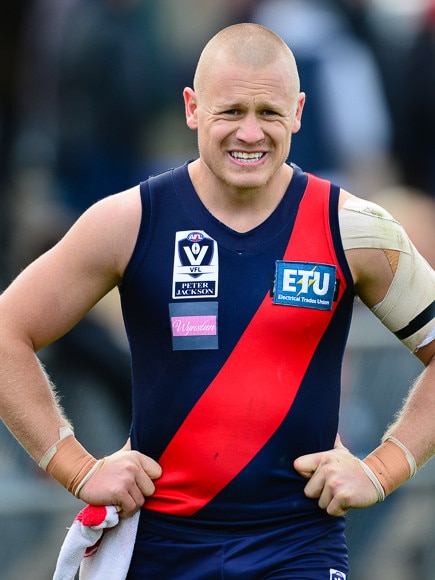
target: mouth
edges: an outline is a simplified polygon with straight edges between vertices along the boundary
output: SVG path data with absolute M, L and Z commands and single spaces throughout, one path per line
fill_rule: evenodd
M 239 151 L 230 151 L 230 157 L 237 162 L 241 164 L 248 164 L 252 165 L 258 163 L 265 157 L 266 153 L 262 152 L 253 152 L 251 153 Z

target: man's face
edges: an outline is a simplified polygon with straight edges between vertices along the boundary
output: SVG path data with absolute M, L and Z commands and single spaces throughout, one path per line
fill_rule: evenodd
M 266 186 L 288 157 L 292 133 L 299 130 L 304 98 L 302 93 L 298 94 L 292 84 L 292 78 L 285 66 L 274 63 L 258 69 L 235 64 L 217 63 L 199 95 L 190 89 L 185 89 L 185 96 L 187 123 L 189 127 L 198 131 L 198 144 L 202 161 L 217 180 L 234 189 L 258 189 Z

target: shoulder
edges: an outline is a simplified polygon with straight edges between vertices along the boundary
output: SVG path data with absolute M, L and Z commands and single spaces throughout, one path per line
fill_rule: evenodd
M 110 218 L 115 221 L 111 224 L 115 226 L 118 222 L 126 220 L 129 222 L 138 218 L 140 219 L 141 206 L 140 193 L 140 186 L 137 185 L 129 189 L 108 196 L 101 199 L 91 206 L 79 219 L 84 220 L 89 219 L 98 222 L 102 221 L 104 223 L 105 219 Z
M 356 294 L 371 308 L 383 299 L 393 279 L 397 261 L 401 253 L 409 254 L 411 245 L 409 239 L 400 224 L 383 208 L 375 203 L 362 199 L 342 190 L 340 197 L 339 214 L 339 223 L 342 242 L 354 281 Z
M 340 195 L 339 214 L 339 221 L 344 250 L 359 248 L 374 248 L 386 250 L 409 251 L 409 239 L 399 221 L 384 208 L 374 202 L 362 199 L 342 190 Z
M 141 209 L 140 186 L 138 185 L 130 189 L 106 197 L 96 202 L 81 215 L 60 243 L 60 246 L 75 247 L 84 254 L 100 259 L 117 271 L 121 276 L 132 254 L 136 241 L 140 225 L 142 213 Z

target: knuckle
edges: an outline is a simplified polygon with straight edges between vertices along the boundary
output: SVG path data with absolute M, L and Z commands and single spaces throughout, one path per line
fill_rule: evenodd
M 324 476 L 332 480 L 336 473 L 336 465 L 329 461 L 322 465 L 322 468 Z

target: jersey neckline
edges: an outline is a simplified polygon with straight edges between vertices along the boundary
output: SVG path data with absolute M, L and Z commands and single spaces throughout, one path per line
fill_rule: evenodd
M 214 216 L 209 211 L 202 202 L 195 189 L 189 175 L 188 166 L 191 161 L 187 161 L 180 167 L 173 169 L 173 177 L 176 194 L 181 204 L 193 223 L 201 225 L 200 229 L 204 231 L 222 246 L 239 254 L 254 250 L 282 232 L 293 221 L 307 185 L 308 177 L 298 166 L 291 164 L 294 173 L 283 197 L 275 209 L 264 221 L 254 228 L 246 232 L 237 232 L 220 221 Z

